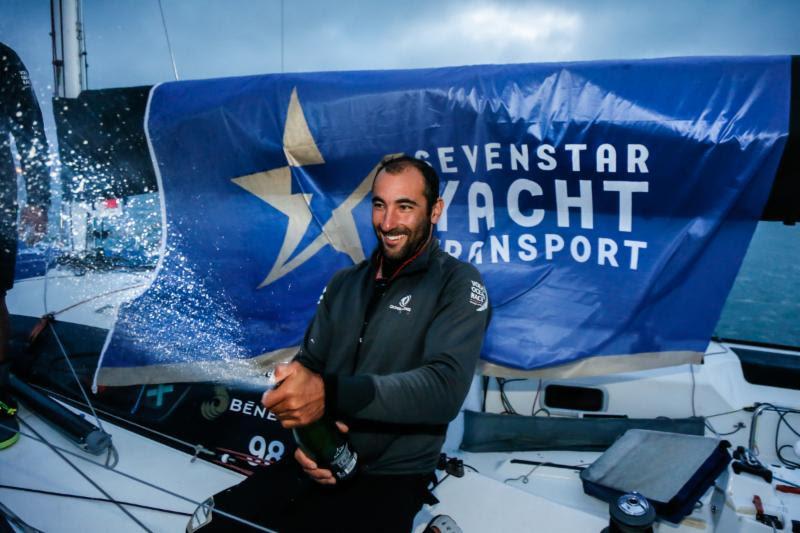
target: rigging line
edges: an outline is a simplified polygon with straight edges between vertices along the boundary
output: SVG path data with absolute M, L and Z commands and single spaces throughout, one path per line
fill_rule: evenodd
M 794 432 L 797 433 L 794 429 L 785 419 L 787 412 L 779 412 L 779 420 L 776 427 L 774 438 L 774 446 L 776 450 L 778 458 L 783 465 L 794 467 L 798 467 L 800 464 L 794 461 L 784 458 L 782 454 L 783 449 L 787 447 L 793 449 L 792 445 L 787 445 L 779 446 L 779 439 L 780 429 L 783 422 Z
M 524 484 L 527 484 L 529 481 L 529 477 L 539 468 L 548 464 L 543 462 L 532 467 L 526 474 L 512 478 L 508 478 L 503 481 L 503 483 L 508 483 L 514 481 L 520 481 Z
M 20 491 L 59 497 L 70 498 L 107 503 L 113 503 L 171 514 L 186 516 L 192 516 L 191 513 L 162 508 L 136 503 L 119 500 L 115 500 L 96 497 L 45 490 L 11 485 L 0 484 L 0 489 L 4 489 Z
M 144 430 L 182 445 L 194 451 L 196 457 L 201 454 L 216 456 L 216 453 L 200 444 L 193 444 L 173 436 L 158 431 L 102 409 L 97 409 L 97 411 L 105 416 L 118 420 L 131 425 L 139 429 Z M 67 401 L 72 402 L 84 407 L 88 407 L 86 404 L 62 394 L 37 385 L 32 384 L 33 387 L 54 396 L 59 397 Z
M 280 28 L 281 44 L 280 49 L 281 73 L 284 73 L 284 41 L 285 43 L 284 34 L 284 0 L 280 0 Z
M 138 395 L 133 407 L 131 409 L 130 414 L 133 415 L 138 411 L 146 389 L 146 385 L 141 385 L 141 387 Z
M 119 456 L 118 452 L 112 441 L 107 451 L 107 454 L 104 466 L 109 469 L 114 469 L 118 465 L 119 461 Z
M 736 425 L 734 430 L 729 432 L 721 433 L 715 430 L 708 420 L 704 420 L 705 426 L 717 437 L 721 437 L 733 435 L 746 427 L 742 422 Z
M 780 418 L 779 422 L 782 423 L 786 424 L 786 425 L 793 433 L 799 437 L 800 437 L 800 432 L 797 431 L 785 418 L 787 415 L 792 413 L 786 412 L 780 414 Z
M 102 487 L 73 463 L 53 445 L 39 434 L 33 426 L 23 419 L 19 417 L 19 422 L 26 426 L 31 431 L 41 439 L 43 443 L 49 447 L 52 451 L 68 464 L 77 472 L 100 492 L 109 499 L 113 499 L 110 494 L 105 491 Z M 146 531 L 150 531 L 146 526 L 131 513 L 121 505 L 116 503 L 117 507 L 126 515 L 130 517 L 136 524 Z
M 52 444 L 41 436 L 32 426 L 20 418 L 19 421 L 32 430 L 37 436 L 32 435 L 20 430 L 20 435 L 46 445 L 55 451 L 59 451 L 77 458 L 128 479 L 176 498 L 183 500 L 196 506 L 201 506 L 204 502 L 199 502 L 160 486 L 117 469 L 111 469 L 100 463 L 89 458 L 79 454 Z M 214 509 L 215 513 L 267 533 L 276 533 L 265 527 L 230 513 L 218 509 Z M 0 421 L 0 427 L 11 428 Z M 83 473 L 70 463 L 70 464 L 83 475 Z
M 742 411 L 746 408 L 739 408 L 741 409 L 732 410 L 724 412 L 708 415 L 704 415 L 705 418 L 712 418 L 731 414 L 736 413 Z
M 174 497 L 195 505 L 201 505 L 201 503 L 184 496 L 141 479 L 116 469 L 110 468 L 103 464 L 67 449 L 51 444 L 42 437 L 38 437 L 19 430 L 19 434 L 34 441 L 47 445 L 54 449 L 82 460 L 98 467 L 103 468 L 124 477 L 160 491 Z M 11 428 L 0 421 L 0 427 Z M 25 424 L 29 427 L 31 425 Z
M 80 25 L 80 45 L 79 53 L 83 60 L 84 86 L 87 91 L 89 88 L 88 67 L 89 69 L 88 60 L 88 53 L 86 47 L 86 31 L 84 17 L 84 9 L 81 1 L 79 0 L 78 3 L 78 10 L 79 8 L 78 18 Z
M 169 36 L 168 32 L 167 25 L 161 0 L 157 0 L 158 2 L 163 28 L 169 53 L 174 74 L 175 80 L 178 81 L 179 79 L 176 63 Z
M 70 359 L 52 322 L 47 322 L 50 328 L 59 347 L 59 348 L 67 363 L 74 379 L 95 419 L 101 431 L 107 433 L 90 400 L 78 376 Z
M 696 392 L 696 383 L 694 369 L 694 365 L 690 363 L 689 365 L 690 369 L 692 385 L 691 390 L 691 400 L 692 416 L 697 417 L 695 404 L 696 400 L 695 396 Z
M 545 461 L 534 461 L 522 459 L 511 459 L 509 464 L 519 464 L 528 465 L 545 466 L 553 468 L 580 471 L 584 470 L 590 466 L 585 464 L 581 465 L 570 465 Z
M 533 401 L 531 412 L 531 416 L 532 415 L 536 412 L 536 405 L 539 399 L 540 394 L 542 387 L 542 381 L 541 377 L 538 381 L 537 391 Z
M 50 270 L 50 266 L 52 258 L 52 248 L 48 247 L 47 256 L 45 267 L 45 271 L 43 279 L 43 292 L 42 296 L 43 300 L 43 306 L 44 314 L 47 315 L 48 313 L 47 297 L 48 293 L 48 275 Z
M 64 54 L 64 30 L 63 13 L 64 9 L 63 4 L 63 0 L 59 0 L 59 27 L 60 31 L 61 53 L 61 82 L 62 94 L 59 96 L 66 97 L 66 79 L 65 72 L 66 70 Z
M 14 513 L 6 506 L 0 501 L 0 516 L 4 516 L 12 525 L 15 525 L 21 529 L 22 533 L 45 533 L 40 530 L 35 528 L 34 528 L 25 522 L 18 516 Z
M 50 0 L 50 33 L 51 41 L 52 63 L 53 70 L 54 92 L 54 96 L 58 98 L 58 70 L 57 63 L 58 59 L 57 54 L 57 48 L 55 26 L 55 9 L 54 0 Z
M 52 315 L 56 316 L 81 305 L 83 305 L 97 299 L 117 293 L 135 289 L 145 286 L 144 282 L 139 284 L 133 285 L 105 292 L 98 295 L 95 295 L 80 301 L 58 311 L 53 312 Z M 46 288 L 47 278 L 45 278 L 45 286 Z
M 777 456 L 779 460 L 783 465 L 788 466 L 794 468 L 800 468 L 800 463 L 791 460 L 784 457 L 782 453 L 785 448 L 789 448 L 792 449 L 793 447 L 790 443 L 785 445 L 781 446 L 777 449 Z

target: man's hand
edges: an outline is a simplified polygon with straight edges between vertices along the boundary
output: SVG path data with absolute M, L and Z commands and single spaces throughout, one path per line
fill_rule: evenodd
M 263 394 L 261 404 L 275 414 L 284 428 L 290 429 L 295 427 L 307 425 L 321 418 L 324 412 L 324 406 L 325 394 L 323 381 L 320 375 L 309 370 L 298 362 L 293 362 L 287 365 L 278 365 L 275 372 L 275 379 L 280 382 L 279 386 Z
M 40 241 L 45 235 L 47 231 L 48 216 L 46 209 L 31 205 L 25 205 L 21 212 L 21 234 L 24 240 L 28 245 L 32 245 Z
M 294 456 L 295 458 L 307 475 L 317 482 L 324 485 L 336 485 L 336 478 L 330 470 L 321 468 L 312 460 L 298 447 L 295 452 Z M 337 426 L 342 433 L 346 433 L 350 430 L 343 422 L 336 422 Z

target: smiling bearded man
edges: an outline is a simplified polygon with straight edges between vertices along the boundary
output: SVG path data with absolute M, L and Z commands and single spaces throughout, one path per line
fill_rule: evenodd
M 294 462 L 281 461 L 216 498 L 217 508 L 237 514 L 247 511 L 246 517 L 280 531 L 368 531 L 409 532 L 422 504 L 433 501 L 427 488 L 434 475 L 448 424 L 458 413 L 472 381 L 489 316 L 487 296 L 477 269 L 443 252 L 431 233 L 444 208 L 435 171 L 421 160 L 405 156 L 385 161 L 376 174 L 372 191 L 372 221 L 379 245 L 370 259 L 336 273 L 324 291 L 294 362 L 276 368 L 275 377 L 282 385 L 264 394 L 262 404 L 273 412 L 286 429 L 306 426 L 325 416 L 341 422 L 358 457 L 358 474 L 343 483 L 297 448 Z M 215 519 L 222 532 L 232 525 Z M 269 506 L 257 504 L 269 496 Z
M 438 197 L 438 178 L 432 168 L 422 161 L 409 158 L 398 158 L 389 161 L 377 172 L 372 191 L 372 222 L 379 244 L 381 253 L 378 273 L 381 278 L 389 278 L 414 257 L 427 245 L 432 236 L 433 224 L 437 223 L 443 210 L 443 200 Z

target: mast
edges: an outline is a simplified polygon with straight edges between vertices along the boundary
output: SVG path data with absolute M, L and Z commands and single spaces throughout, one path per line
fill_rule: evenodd
M 51 0 L 51 33 L 54 71 L 54 95 L 57 97 L 76 98 L 82 90 L 87 89 L 87 72 L 86 51 L 82 19 L 82 9 L 81 0 Z

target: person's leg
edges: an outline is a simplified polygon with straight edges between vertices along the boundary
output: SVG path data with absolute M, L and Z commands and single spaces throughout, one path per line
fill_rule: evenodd
M 8 228 L 3 228 L 0 231 L 0 364 L 7 361 L 9 356 L 8 352 L 9 348 L 8 345 L 10 336 L 9 313 L 6 304 L 5 299 L 7 291 L 13 287 L 14 281 L 14 275 L 17 252 L 17 241 L 15 235 L 7 235 Z M 0 223 L 7 224 L 7 217 L 4 213 L 0 218 Z M 0 382 L 0 388 L 4 384 Z
M 394 476 L 364 475 L 355 478 L 348 484 L 332 489 L 324 488 L 317 490 L 313 513 L 308 513 L 288 531 L 304 531 L 362 533 L 410 533 L 414 519 L 426 499 L 429 475 L 398 475 Z
M 9 379 L 10 363 L 7 359 L 7 351 L 9 335 L 9 320 L 8 311 L 5 302 L 5 291 L 0 289 L 0 450 L 13 445 L 19 438 L 19 426 L 16 416 L 17 405 L 10 393 Z
M 17 403 L 11 395 L 9 383 L 10 367 L 11 367 L 9 350 L 10 332 L 10 318 L 5 299 L 7 290 L 11 289 L 13 285 L 17 245 L 16 237 L 0 234 L 0 450 L 13 445 L 19 438 L 19 426 L 16 416 Z
M 210 523 L 198 529 L 198 533 L 213 533 L 250 532 L 254 529 L 234 519 L 230 515 L 282 532 L 288 530 L 286 524 L 287 518 L 291 523 L 293 515 L 307 511 L 305 495 L 310 482 L 293 457 L 287 457 L 281 461 L 264 469 L 259 469 L 251 476 L 240 483 L 213 496 L 215 512 Z
M 6 304 L 5 299 L 6 291 L 0 287 L 0 365 L 7 361 L 8 357 L 7 354 L 10 335 L 9 313 Z M 0 387 L 6 385 L 1 380 L 3 380 L 3 376 L 0 376 Z
M 409 533 L 412 529 L 414 519 L 428 496 L 429 475 L 382 476 L 374 475 L 371 489 L 363 495 L 364 511 L 359 517 L 353 530 L 363 532 Z

